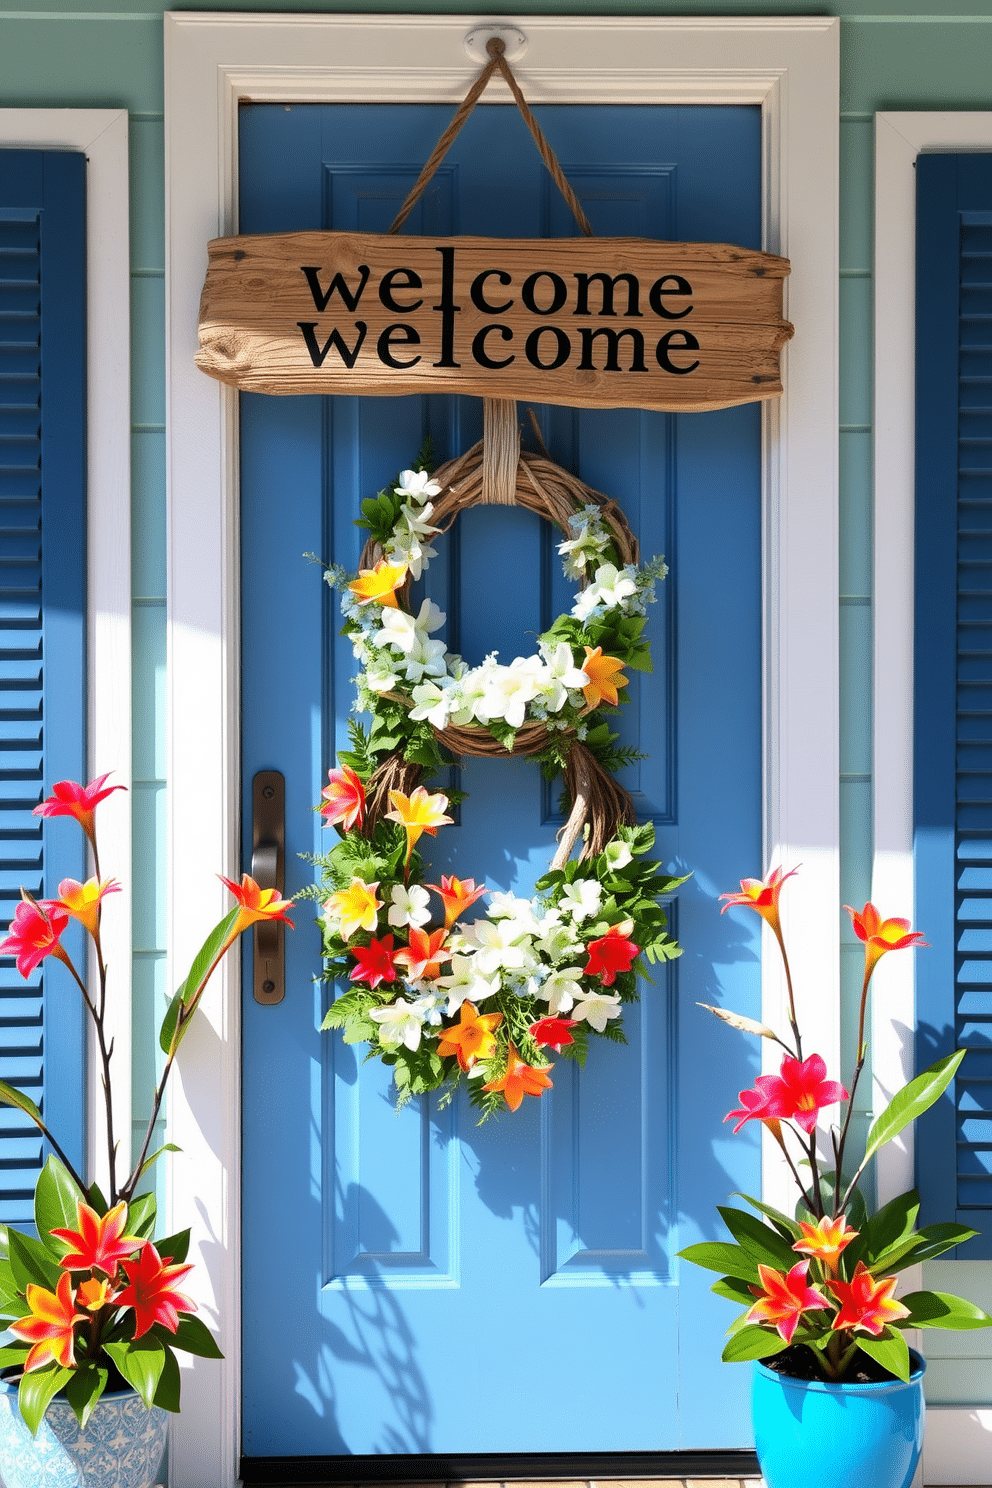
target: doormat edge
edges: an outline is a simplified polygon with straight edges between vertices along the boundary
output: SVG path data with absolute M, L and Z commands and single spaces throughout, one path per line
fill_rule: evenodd
M 291 1485 L 386 1483 L 432 1483 L 579 1480 L 614 1480 L 717 1477 L 730 1478 L 760 1477 L 757 1458 L 753 1450 L 734 1449 L 665 1452 L 418 1454 L 271 1457 L 246 1455 L 240 1459 L 240 1479 L 246 1488 L 286 1488 Z

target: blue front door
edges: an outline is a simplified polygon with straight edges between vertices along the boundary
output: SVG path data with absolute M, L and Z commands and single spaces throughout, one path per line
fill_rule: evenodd
M 746 1371 L 719 1364 L 727 1306 L 708 1292 L 710 1278 L 676 1260 L 680 1246 L 719 1233 L 714 1207 L 733 1190 L 760 1191 L 757 1147 L 718 1124 L 755 1073 L 746 1050 L 695 1005 L 699 1000 L 759 1012 L 759 938 L 719 915 L 717 895 L 760 867 L 760 419 L 757 406 L 678 418 L 635 411 L 536 410 L 552 457 L 619 501 L 647 556 L 664 551 L 672 568 L 651 616 L 654 674 L 634 681 L 623 737 L 647 756 L 626 772 L 640 817 L 656 821 L 660 856 L 671 871 L 694 871 L 671 913 L 685 956 L 657 974 L 626 1023 L 628 1045 L 597 1044 L 583 1072 L 559 1061 L 553 1092 L 480 1127 L 468 1104 L 391 1106 L 388 1071 L 318 1027 L 332 990 L 316 982 L 320 941 L 307 903 L 289 940 L 286 999 L 275 1007 L 256 1004 L 246 968 L 243 1039 L 243 1451 L 250 1456 L 641 1451 L 747 1446 Z M 413 461 L 428 432 L 439 462 L 479 436 L 480 404 L 452 398 L 241 398 L 244 787 L 248 822 L 253 774 L 264 767 L 286 775 L 288 893 L 300 889 L 311 871 L 297 854 L 322 850 L 330 833 L 310 811 L 346 736 L 355 667 L 334 600 L 305 551 L 357 568 L 359 503 Z M 756 109 L 547 107 L 540 120 L 598 234 L 760 244 L 760 119 Z M 452 111 L 429 106 L 273 106 L 242 110 L 240 230 L 251 233 L 321 228 L 385 231 Z M 449 539 L 447 644 L 474 664 L 494 648 L 506 659 L 533 651 L 533 637 L 572 602 L 548 532 L 529 512 L 489 508 L 464 513 Z M 538 237 L 575 231 L 515 109 L 479 107 L 403 231 Z M 435 868 L 526 895 L 554 852 L 558 799 L 527 760 L 471 760 L 457 783 L 469 792 L 457 825 L 438 835 Z

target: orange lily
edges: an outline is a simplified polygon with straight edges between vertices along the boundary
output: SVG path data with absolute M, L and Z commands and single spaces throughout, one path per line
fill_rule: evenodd
M 57 1228 L 50 1232 L 70 1247 L 58 1264 L 70 1270 L 100 1270 L 111 1280 L 116 1274 L 119 1264 L 133 1255 L 143 1243 L 140 1237 L 124 1234 L 128 1209 L 126 1202 L 120 1202 L 101 1217 L 85 1201 L 77 1200 L 77 1230 Z
M 553 1084 L 546 1071 L 529 1065 L 521 1059 L 514 1046 L 509 1044 L 507 1070 L 502 1077 L 489 1082 L 482 1088 L 486 1091 L 502 1091 L 508 1108 L 513 1112 L 519 1108 L 524 1095 L 540 1096 L 544 1089 L 552 1088 Z
M 95 778 L 84 787 L 73 781 L 59 781 L 52 787 L 52 795 L 33 809 L 33 814 L 45 817 L 72 816 L 79 822 L 87 836 L 93 841 L 95 830 L 95 809 L 98 804 L 116 790 L 125 790 L 124 786 L 116 785 L 103 789 L 109 773 Z
M 863 1262 L 858 1261 L 852 1281 L 846 1283 L 838 1280 L 826 1282 L 842 1305 L 832 1324 L 834 1330 L 846 1329 L 866 1331 L 876 1337 L 880 1335 L 889 1323 L 910 1316 L 909 1309 L 894 1299 L 892 1295 L 899 1279 L 893 1276 L 876 1280 Z
M 420 927 L 410 926 L 409 946 L 396 952 L 394 961 L 407 966 L 409 977 L 414 980 L 420 979 L 435 980 L 440 974 L 442 961 L 451 961 L 452 951 L 443 949 L 447 933 L 445 929 L 439 929 L 429 934 Z
M 356 773 L 345 765 L 339 770 L 328 770 L 329 784 L 320 792 L 325 803 L 320 809 L 320 814 L 325 820 L 325 825 L 342 824 L 346 832 L 356 827 L 361 828 L 364 816 L 366 796 L 364 785 Z
M 108 894 L 121 891 L 121 886 L 116 880 L 106 879 L 101 881 L 94 877 L 82 884 L 70 878 L 59 883 L 59 902 L 69 915 L 79 921 L 93 938 L 97 936 L 102 899 Z
M 372 570 L 364 569 L 359 571 L 359 577 L 348 586 L 360 603 L 377 602 L 385 606 L 398 608 L 396 592 L 404 583 L 407 572 L 407 564 L 390 564 L 386 559 L 381 559 Z
M 335 892 L 327 899 L 327 910 L 338 919 L 342 939 L 348 942 L 359 928 L 372 934 L 376 931 L 378 910 L 382 908 L 382 902 L 376 895 L 378 880 L 368 885 L 358 876 L 352 879 L 349 887 Z
M 292 902 L 279 899 L 279 891 L 274 888 L 261 889 L 251 876 L 246 873 L 242 877 L 240 885 L 221 875 L 217 875 L 234 896 L 240 906 L 238 915 L 228 940 L 233 941 L 242 931 L 258 921 L 281 920 L 295 928 L 285 912 L 292 907 Z
M 922 932 L 911 932 L 910 921 L 900 918 L 891 918 L 883 920 L 875 906 L 869 901 L 860 913 L 850 906 L 844 905 L 850 916 L 855 933 L 865 945 L 866 976 L 870 976 L 875 964 L 886 952 L 916 945 L 926 946 Z
M 442 900 L 445 908 L 445 928 L 450 930 L 468 907 L 488 891 L 484 885 L 476 887 L 474 879 L 461 880 L 454 876 L 442 875 L 440 886 L 428 883 L 427 887 L 435 891 Z
M 806 1277 L 809 1261 L 799 1261 L 787 1274 L 759 1263 L 758 1268 L 761 1286 L 750 1285 L 749 1290 L 759 1299 L 746 1314 L 746 1322 L 773 1323 L 778 1333 L 789 1344 L 804 1311 L 828 1309 L 830 1304 L 815 1288 L 807 1285 Z
M 113 1290 L 111 1282 L 105 1279 L 99 1279 L 92 1277 L 80 1284 L 76 1294 L 76 1302 L 92 1313 L 97 1312 L 102 1308 L 109 1305 L 115 1301 L 117 1295 Z
M 617 658 L 603 655 L 601 647 L 592 648 L 585 646 L 585 658 L 581 669 L 590 680 L 582 689 L 585 700 L 590 707 L 595 707 L 604 701 L 614 706 L 618 705 L 619 700 L 618 689 L 628 685 L 628 678 L 619 675 L 625 664 Z
M 781 940 L 781 928 L 779 914 L 779 898 L 784 882 L 798 871 L 798 867 L 783 875 L 781 868 L 772 869 L 765 881 L 751 878 L 740 880 L 741 892 L 720 895 L 720 899 L 724 901 L 721 913 L 734 906 L 749 907 L 755 909 Z
M 417 786 L 409 796 L 395 790 L 389 791 L 389 802 L 393 809 L 385 814 L 387 820 L 395 821 L 404 827 L 407 839 L 407 850 L 404 867 L 407 873 L 414 846 L 424 832 L 435 836 L 439 825 L 452 823 L 453 819 L 444 813 L 449 803 L 444 793 L 429 794 L 423 786 Z
M 467 1001 L 461 1004 L 459 1023 L 442 1030 L 437 1052 L 442 1057 L 456 1055 L 461 1069 L 467 1073 L 477 1058 L 487 1058 L 496 1046 L 494 1031 L 502 1021 L 502 1014 L 496 1013 L 480 1016 L 475 1006 Z
M 859 1232 L 849 1227 L 845 1215 L 835 1219 L 825 1215 L 815 1224 L 798 1221 L 803 1238 L 793 1244 L 792 1249 L 798 1253 L 816 1257 L 831 1274 L 836 1274 L 839 1258 L 844 1249 L 856 1238 Z
M 53 1360 L 64 1368 L 75 1368 L 73 1328 L 75 1324 L 86 1320 L 86 1314 L 75 1312 L 71 1276 L 66 1272 L 59 1280 L 54 1293 L 39 1285 L 27 1283 L 26 1298 L 30 1313 L 23 1318 L 8 1325 L 15 1337 L 34 1344 L 25 1358 L 24 1369 L 25 1373 L 42 1368 Z

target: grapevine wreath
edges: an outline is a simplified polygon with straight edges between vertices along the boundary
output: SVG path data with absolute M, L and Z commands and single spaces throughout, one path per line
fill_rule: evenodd
M 680 955 L 658 898 L 682 884 L 645 859 L 654 843 L 653 824 L 637 825 L 630 797 L 611 773 L 636 755 L 618 746 L 606 718 L 621 702 L 625 668 L 651 669 L 644 613 L 668 567 L 661 558 L 639 567 L 637 543 L 616 505 L 537 453 L 520 452 L 516 420 L 494 481 L 488 406 L 486 440 L 429 475 L 425 459 L 363 505 L 360 525 L 370 531 L 357 576 L 331 565 L 323 577 L 340 592 L 344 627 L 361 667 L 355 710 L 372 716 L 368 728 L 351 722 L 352 751 L 340 755 L 318 810 L 341 839 L 317 859 L 326 980 L 351 982 L 326 1013 L 322 1028 L 343 1028 L 346 1043 L 364 1043 L 393 1070 L 399 1101 L 443 1087 L 448 1100 L 463 1079 L 484 1117 L 551 1087 L 549 1050 L 584 1062 L 590 1033 L 623 1043 L 622 1007 L 637 1000 L 636 979 L 644 964 Z M 494 652 L 472 669 L 438 637 L 446 617 L 429 598 L 411 604 L 410 589 L 437 555 L 430 541 L 450 528 L 461 509 L 493 497 L 534 510 L 559 528 L 565 575 L 581 584 L 572 608 L 537 638 L 537 653 L 502 665 Z M 463 754 L 532 756 L 550 779 L 562 772 L 571 811 L 549 872 L 538 881 L 534 899 L 494 891 L 450 875 L 428 885 L 416 842 L 452 821 L 447 812 L 457 793 L 431 792 L 420 783 Z M 463 916 L 485 894 L 488 912 L 469 922 Z

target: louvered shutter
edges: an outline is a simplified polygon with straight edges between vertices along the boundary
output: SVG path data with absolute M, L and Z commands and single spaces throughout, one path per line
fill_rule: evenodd
M 85 779 L 85 157 L 77 152 L 0 151 L 0 900 L 0 920 L 10 922 L 22 883 L 35 897 L 56 897 L 60 879 L 86 877 L 82 834 L 72 821 L 35 818 L 31 810 L 60 778 Z M 46 959 L 26 983 L 10 960 L 0 960 L 0 1078 L 30 1094 L 73 1164 L 80 1168 L 85 1150 L 82 1001 L 63 967 Z M 46 1155 L 39 1130 L 17 1110 L 0 1106 L 0 1221 L 30 1225 L 34 1182 Z M 64 941 L 80 966 L 81 938 L 70 934 Z
M 927 1222 L 953 1218 L 981 1232 L 978 1238 L 956 1252 L 963 1257 L 992 1257 L 992 156 L 919 156 L 917 164 L 917 433 L 915 767 L 916 920 L 932 944 L 917 957 L 917 1067 L 962 1046 L 968 1050 L 951 1092 L 917 1124 L 917 1172 Z

